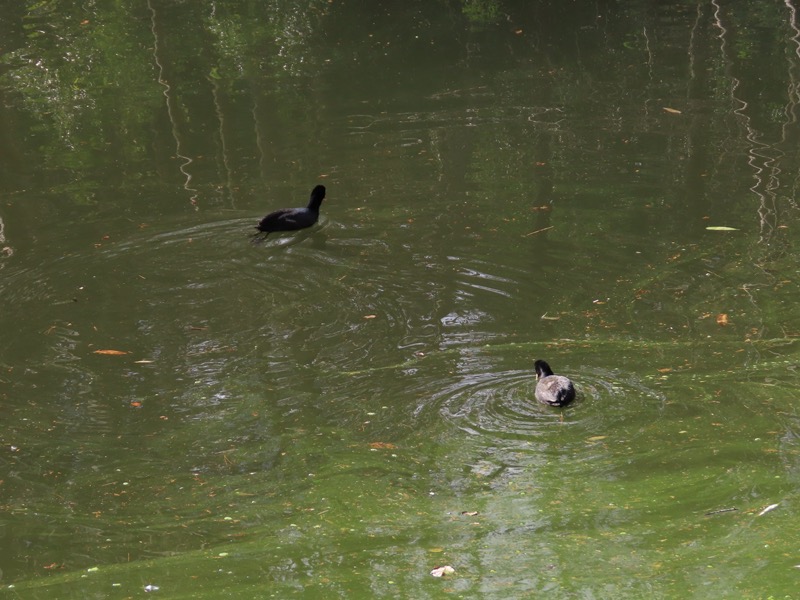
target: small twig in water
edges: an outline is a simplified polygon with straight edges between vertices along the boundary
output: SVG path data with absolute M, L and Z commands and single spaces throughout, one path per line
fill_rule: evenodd
M 554 226 L 549 226 L 526 234 L 525 233 L 523 237 L 528 237 L 548 230 L 553 229 Z
M 710 516 L 718 514 L 736 511 L 739 509 L 732 507 L 730 508 L 726 508 L 713 511 L 706 513 L 705 512 L 705 516 Z

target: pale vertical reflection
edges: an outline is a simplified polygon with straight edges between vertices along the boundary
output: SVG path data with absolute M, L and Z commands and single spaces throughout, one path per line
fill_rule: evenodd
M 198 211 L 197 196 L 197 189 L 191 187 L 192 176 L 187 169 L 188 165 L 193 162 L 191 158 L 182 154 L 180 137 L 176 120 L 174 117 L 173 104 L 173 100 L 171 94 L 171 87 L 164 78 L 164 69 L 163 64 L 159 57 L 160 47 L 156 24 L 157 14 L 155 8 L 153 8 L 151 0 L 148 0 L 147 5 L 151 15 L 151 32 L 153 36 L 153 55 L 154 61 L 158 69 L 158 82 L 164 89 L 165 102 L 168 116 L 171 126 L 171 131 L 176 147 L 176 156 L 182 161 L 179 166 L 179 170 L 185 179 L 183 187 L 191 194 L 190 198 L 190 202 L 194 209 Z
M 797 62 L 790 62 L 788 73 L 789 77 L 789 84 L 787 92 L 788 98 L 787 106 L 785 110 L 786 118 L 783 129 L 782 140 L 787 141 L 792 138 L 789 130 L 791 126 L 797 126 L 797 119 L 798 101 L 800 101 L 800 83 L 796 76 L 797 70 Z M 797 10 L 791 0 L 785 0 L 785 4 L 790 13 L 789 26 L 795 33 L 789 40 L 794 43 L 794 55 L 800 59 L 800 28 L 797 23 Z M 800 185 L 798 182 L 799 172 L 795 177 L 793 188 L 785 195 L 790 205 L 795 208 L 799 208 L 794 199 L 796 190 Z
M 733 111 L 746 132 L 746 139 L 752 145 L 747 149 L 748 164 L 752 169 L 754 182 L 749 189 L 760 199 L 757 211 L 761 235 L 759 242 L 763 243 L 770 238 L 776 227 L 775 196 L 779 183 L 780 168 L 775 157 L 769 155 L 768 149 L 779 157 L 784 154 L 772 145 L 759 140 L 760 134 L 753 126 L 751 118 L 747 115 L 748 102 L 736 95 L 742 81 L 731 73 L 732 62 L 727 55 L 727 39 L 728 31 L 723 23 L 723 17 L 718 0 L 714 0 L 714 24 L 719 30 L 720 54 L 731 82 L 730 94 L 734 105 L 739 105 Z
M 220 147 L 222 154 L 222 163 L 224 167 L 226 179 L 225 183 L 227 190 L 231 191 L 235 187 L 232 174 L 232 168 L 230 162 L 227 141 L 225 112 L 221 105 L 219 84 L 216 77 L 210 77 L 212 98 L 215 112 L 219 125 L 218 133 L 220 141 Z M 234 194 L 231 194 L 232 199 Z

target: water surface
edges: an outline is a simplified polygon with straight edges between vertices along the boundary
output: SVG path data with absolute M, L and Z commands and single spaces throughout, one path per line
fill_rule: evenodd
M 798 412 L 795 230 L 797 27 L 793 3 L 732 8 L 710 3 L 603 3 L 581 8 L 546 2 L 455 2 L 397 7 L 383 3 L 148 3 L 144 5 L 13 4 L 2 18 L 0 206 L 0 586 L 10 598 L 130 597 L 155 592 L 174 598 L 356 598 L 699 597 L 791 598 L 797 586 L 797 568 Z M 329 189 L 318 226 L 251 244 L 252 227 L 270 209 L 304 205 L 317 182 Z M 536 357 L 573 379 L 580 394 L 572 406 L 558 411 L 534 402 Z M 438 580 L 429 572 L 445 564 L 456 572 Z

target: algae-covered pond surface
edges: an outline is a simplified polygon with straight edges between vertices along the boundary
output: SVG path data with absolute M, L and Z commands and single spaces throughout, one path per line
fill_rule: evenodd
M 715 3 L 594 3 L 591 8 L 544 2 L 347 3 L 343 2 L 160 2 L 143 4 L 12 3 L 3 11 L 0 87 L 0 596 L 12 598 L 470 598 L 796 598 L 800 561 L 797 538 L 800 467 L 797 226 L 797 29 L 793 4 L 743 4 L 735 11 Z M 271 209 L 304 205 L 319 182 L 328 188 L 318 225 L 251 244 L 252 227 Z M 539 357 L 575 382 L 579 398 L 561 411 L 535 403 L 533 361 Z

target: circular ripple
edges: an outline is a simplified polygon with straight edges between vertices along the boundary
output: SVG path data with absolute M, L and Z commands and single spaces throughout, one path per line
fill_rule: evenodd
M 610 371 L 586 369 L 578 373 L 564 372 L 576 383 L 577 399 L 565 409 L 557 409 L 537 403 L 534 396 L 536 378 L 534 370 L 515 370 L 468 376 L 439 394 L 434 400 L 445 419 L 471 434 L 501 438 L 534 439 L 552 428 L 554 423 L 564 426 L 578 426 L 588 431 L 601 433 L 614 429 L 618 431 L 621 424 L 639 422 L 642 415 L 652 418 L 654 411 L 660 414 L 664 403 L 663 395 L 629 376 Z

